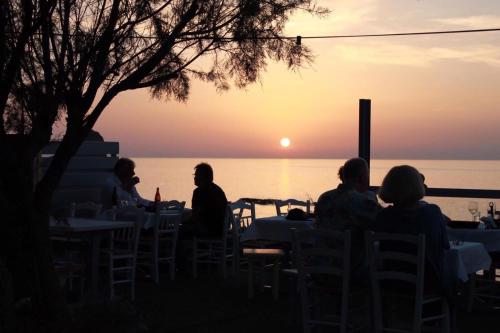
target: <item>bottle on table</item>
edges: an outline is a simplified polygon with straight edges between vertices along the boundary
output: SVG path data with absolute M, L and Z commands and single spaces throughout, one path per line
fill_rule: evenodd
M 157 205 L 161 202 L 161 197 L 159 189 L 159 187 L 157 187 L 154 199 L 154 204 Z

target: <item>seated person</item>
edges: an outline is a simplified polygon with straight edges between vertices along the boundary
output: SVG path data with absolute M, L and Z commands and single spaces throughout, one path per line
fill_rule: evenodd
M 425 194 L 425 189 L 421 174 L 413 167 L 406 165 L 393 167 L 384 178 L 379 194 L 382 201 L 393 204 L 381 210 L 377 217 L 374 227 L 374 231 L 417 235 L 425 234 L 425 251 L 426 261 L 424 289 L 426 293 L 436 293 L 447 294 L 451 285 L 448 278 L 450 272 L 445 266 L 445 250 L 450 248 L 446 231 L 445 219 L 438 206 L 421 201 Z M 381 249 L 388 250 L 393 249 L 406 251 L 411 249 L 400 249 L 396 243 L 380 244 Z
M 112 199 L 114 190 L 116 189 L 116 197 L 118 204 L 121 201 L 127 201 L 129 205 L 134 204 L 140 207 L 142 206 L 146 207 L 151 205 L 152 201 L 142 198 L 137 191 L 135 185 L 140 182 L 139 177 L 135 176 L 135 164 L 131 159 L 125 158 L 120 158 L 116 163 L 113 170 L 114 174 L 109 178 L 107 180 L 106 185 L 103 191 L 103 203 L 104 207 L 108 208 L 112 207 Z
M 195 167 L 194 182 L 197 187 L 193 192 L 192 201 L 192 225 L 194 234 L 198 236 L 219 237 L 222 235 L 226 210 L 228 202 L 224 192 L 220 187 L 213 182 L 213 169 L 209 164 L 201 163 Z
M 369 184 L 368 177 L 369 173 L 368 166 L 365 160 L 361 158 L 353 158 L 345 162 L 344 166 L 339 169 L 339 177 L 342 183 L 338 185 L 336 189 L 331 190 L 324 193 L 320 196 L 317 203 L 315 212 L 316 216 L 316 224 L 318 228 L 330 229 L 343 231 L 348 230 L 352 230 L 351 239 L 352 246 L 351 265 L 354 279 L 361 279 L 366 271 L 364 237 L 364 231 L 371 229 L 371 224 L 375 221 L 376 215 L 380 209 L 376 197 L 372 192 L 368 191 Z

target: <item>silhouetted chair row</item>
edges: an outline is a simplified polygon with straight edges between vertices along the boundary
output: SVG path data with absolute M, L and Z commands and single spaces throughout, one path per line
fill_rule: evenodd
M 366 280 L 372 283 L 368 286 L 353 285 L 350 273 L 350 255 L 351 235 L 349 231 L 343 232 L 324 230 L 294 231 L 294 245 L 298 274 L 298 282 L 302 305 L 303 332 L 311 332 L 314 328 L 322 326 L 337 326 L 341 332 L 353 331 L 362 328 L 360 324 L 372 327 L 372 332 L 421 332 L 425 324 L 440 322 L 441 332 L 450 332 L 450 313 L 447 301 L 442 295 L 424 295 L 425 239 L 424 235 L 417 236 L 366 232 L 366 245 L 370 270 Z M 393 314 L 393 310 L 401 310 L 402 300 L 411 301 L 413 312 L 406 321 L 396 322 Z M 379 245 L 386 242 L 397 242 L 415 248 L 415 253 L 401 252 L 393 250 L 385 251 Z M 406 284 L 406 289 L 386 289 L 387 285 Z M 357 318 L 353 316 L 353 312 L 364 309 L 365 315 Z M 372 301 L 368 299 L 369 294 L 368 289 L 371 289 Z M 437 307 L 431 308 L 432 304 L 437 304 Z M 370 313 L 373 320 L 368 320 Z M 388 297 L 391 302 L 386 302 Z M 371 307 L 365 306 L 371 303 Z

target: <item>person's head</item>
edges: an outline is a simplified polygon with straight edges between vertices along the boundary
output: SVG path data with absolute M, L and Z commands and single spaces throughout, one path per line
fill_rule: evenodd
M 116 163 L 114 167 L 114 172 L 117 177 L 123 182 L 127 182 L 130 181 L 135 174 L 135 164 L 131 159 L 125 158 L 120 158 Z
M 195 166 L 194 182 L 196 186 L 202 186 L 210 183 L 213 182 L 213 170 L 211 166 L 209 164 L 205 163 L 201 163 Z
M 425 191 L 422 176 L 414 167 L 408 165 L 394 166 L 384 178 L 379 193 L 380 198 L 385 202 L 400 206 L 411 205 L 416 203 L 425 196 Z
M 367 190 L 369 186 L 369 172 L 367 163 L 364 159 L 360 158 L 352 158 L 345 162 L 345 164 L 339 170 L 339 178 L 341 179 L 342 183 L 355 189 L 360 192 L 363 192 Z
M 428 187 L 425 183 L 425 175 L 422 173 L 420 173 L 422 180 L 425 191 L 427 191 Z

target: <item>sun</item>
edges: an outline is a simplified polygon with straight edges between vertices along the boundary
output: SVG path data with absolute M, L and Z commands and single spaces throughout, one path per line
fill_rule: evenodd
M 280 140 L 280 145 L 285 148 L 289 147 L 291 142 L 289 138 L 285 137 Z

